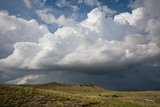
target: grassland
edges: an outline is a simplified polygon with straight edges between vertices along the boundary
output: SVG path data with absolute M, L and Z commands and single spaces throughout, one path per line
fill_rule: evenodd
M 114 91 L 108 90 L 98 87 L 91 85 L 85 85 L 87 84 L 81 85 L 74 85 L 64 84 L 54 83 L 53 81 L 53 83 L 37 85 L 0 85 L 0 107 L 160 107 L 160 91 L 134 91 L 130 92 L 124 91 Z

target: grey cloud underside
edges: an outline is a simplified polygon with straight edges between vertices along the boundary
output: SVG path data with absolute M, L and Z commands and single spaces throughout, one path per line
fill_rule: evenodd
M 70 65 L 52 65 L 46 64 L 48 65 L 43 65 L 42 64 L 41 69 L 22 69 L 20 70 L 25 70 L 25 71 L 29 70 L 34 71 L 44 71 L 48 72 L 52 71 L 53 72 L 60 71 L 65 72 L 72 73 L 76 72 L 83 73 L 91 75 L 108 75 L 113 73 L 114 74 L 118 74 L 119 72 L 123 73 L 128 72 L 133 69 L 139 67 L 144 66 L 142 65 L 152 64 L 152 65 L 156 62 L 160 60 L 160 55 L 158 56 L 142 60 L 141 62 L 133 62 L 129 61 L 127 62 L 121 62 L 115 61 L 100 63 L 97 64 L 97 63 L 89 65 L 84 64 L 77 62 L 73 62 L 76 64 Z
M 0 21 L 3 22 L 0 26 L 0 42 L 1 56 L 4 56 L 4 52 L 11 52 L 14 47 L 14 50 L 8 57 L 0 59 L 0 70 L 1 82 L 22 84 L 27 83 L 42 83 L 51 81 L 72 82 L 91 82 L 103 86 L 107 86 L 113 89 L 149 89 L 160 88 L 160 78 L 159 74 L 160 64 L 160 16 L 157 10 L 153 12 L 153 6 L 160 9 L 160 2 L 157 0 L 151 2 L 151 0 L 139 0 L 129 5 L 134 7 L 132 13 L 121 13 L 112 17 L 105 15 L 115 13 L 106 6 L 100 6 L 92 10 L 82 22 L 77 22 L 71 18 L 67 18 L 63 16 L 56 19 L 53 15 L 47 13 L 46 10 L 38 10 L 37 13 L 45 22 L 50 24 L 55 23 L 62 27 L 53 33 L 49 32 L 47 27 L 40 25 L 34 20 L 29 21 L 13 16 L 11 16 L 4 12 L 0 12 Z M 140 6 L 138 1 L 142 2 Z M 8 46 L 7 50 L 5 46 Z

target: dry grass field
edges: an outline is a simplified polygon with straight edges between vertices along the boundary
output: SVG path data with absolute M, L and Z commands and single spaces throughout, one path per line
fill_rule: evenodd
M 53 83 L 46 84 L 28 85 L 0 85 L 0 107 L 160 107 L 160 91 L 118 91 L 106 90 L 106 89 L 91 85 L 87 84 L 80 85 L 62 84 L 57 83 L 53 82 Z

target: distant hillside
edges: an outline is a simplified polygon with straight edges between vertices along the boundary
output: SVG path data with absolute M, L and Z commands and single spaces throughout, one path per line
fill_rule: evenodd
M 124 92 L 107 90 L 90 84 L 77 85 L 69 84 L 62 84 L 54 82 L 46 84 L 26 85 L 0 85 L 0 107 L 58 107 L 71 107 L 93 107 L 123 107 L 160 107 L 160 92 L 158 91 L 148 91 Z

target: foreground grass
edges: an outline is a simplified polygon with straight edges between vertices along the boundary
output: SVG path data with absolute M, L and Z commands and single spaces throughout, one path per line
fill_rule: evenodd
M 0 107 L 4 107 L 2 106 L 9 107 L 15 107 L 13 106 L 20 107 L 54 107 L 56 106 L 61 107 L 65 106 L 70 107 L 70 106 L 75 107 L 75 106 L 80 107 L 109 107 L 160 107 L 160 92 L 158 91 L 147 91 L 127 92 L 121 92 L 106 90 L 105 89 L 90 85 L 72 85 L 53 83 L 49 83 L 51 84 L 37 85 L 0 85 Z M 147 101 L 150 100 L 152 101 Z

